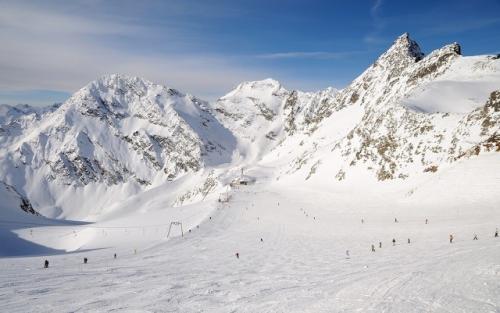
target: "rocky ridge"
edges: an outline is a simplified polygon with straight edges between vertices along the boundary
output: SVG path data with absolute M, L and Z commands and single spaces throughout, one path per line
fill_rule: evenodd
M 453 42 L 424 56 L 418 44 L 405 33 L 362 74 L 343 90 L 331 88 L 317 92 L 289 91 L 273 79 L 243 83 L 212 104 L 181 92 L 134 77 L 111 75 L 90 83 L 62 104 L 45 109 L 0 106 L 0 143 L 2 147 L 0 163 L 0 180 L 15 189 L 26 199 L 34 200 L 35 205 L 55 205 L 60 194 L 71 194 L 75 190 L 84 194 L 87 189 L 98 190 L 103 186 L 129 189 L 122 197 L 171 182 L 179 193 L 170 204 L 176 206 L 206 197 L 227 185 L 224 180 L 234 169 L 255 166 L 264 162 L 280 168 L 280 175 L 300 175 L 305 180 L 313 179 L 320 173 L 332 178 L 331 182 L 347 180 L 354 169 L 361 169 L 378 181 L 398 180 L 417 175 L 429 175 L 455 162 L 484 153 L 500 151 L 500 59 L 490 56 L 464 57 L 458 44 Z M 438 80 L 452 85 L 457 78 L 468 78 L 475 83 L 497 86 L 475 100 L 474 109 L 461 113 L 425 111 L 425 106 L 406 106 L 405 101 Z M 176 186 L 191 176 L 196 174 L 199 185 Z M 40 196 L 39 185 L 44 187 L 49 196 Z

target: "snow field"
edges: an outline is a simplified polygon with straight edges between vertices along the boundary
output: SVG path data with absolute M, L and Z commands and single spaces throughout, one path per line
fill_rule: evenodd
M 12 312 L 38 311 L 43 312 L 78 311 L 200 312 L 497 312 L 500 308 L 500 248 L 500 238 L 494 238 L 493 233 L 500 223 L 500 218 L 486 197 L 499 175 L 494 173 L 482 177 L 483 185 L 471 186 L 468 203 L 453 202 L 448 206 L 431 207 L 420 198 L 418 190 L 429 188 L 439 191 L 439 181 L 445 179 L 451 185 L 461 175 L 473 182 L 479 166 L 492 166 L 496 160 L 484 158 L 477 162 L 464 162 L 459 169 L 422 184 L 410 197 L 419 196 L 417 200 L 403 202 L 397 193 L 377 194 L 375 190 L 360 190 L 360 197 L 356 199 L 350 194 L 306 187 L 290 182 L 271 185 L 262 169 L 249 170 L 248 174 L 258 178 L 256 185 L 235 188 L 230 203 L 184 207 L 184 214 L 201 223 L 185 236 L 140 243 L 132 238 L 140 236 L 116 236 L 115 242 L 105 240 L 98 234 L 79 248 L 92 250 L 59 255 L 0 259 L 0 310 Z M 140 218 L 133 214 L 114 222 L 116 226 L 125 222 L 145 225 L 159 219 L 160 212 Z M 50 269 L 41 269 L 45 257 L 51 261 Z M 449 244 L 448 237 L 451 232 L 456 238 L 454 244 Z M 89 264 L 82 265 L 83 257 L 89 257 Z M 370 252 L 371 244 L 376 245 L 376 253 Z M 474 233 L 480 237 L 478 241 L 471 240 Z M 391 239 L 396 237 L 397 245 L 392 247 Z M 346 257 L 345 250 L 350 250 L 350 258 Z M 380 240 L 383 244 L 382 250 L 377 247 Z

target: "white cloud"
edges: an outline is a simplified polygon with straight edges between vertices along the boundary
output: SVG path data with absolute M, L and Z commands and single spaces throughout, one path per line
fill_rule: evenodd
M 382 4 L 382 0 L 375 0 L 374 3 L 371 8 L 371 13 L 372 17 L 376 17 L 380 8 Z
M 0 90 L 18 90 L 41 89 L 73 92 L 100 76 L 112 73 L 120 73 L 142 77 L 207 98 L 219 96 L 243 80 L 259 79 L 269 75 L 263 71 L 243 67 L 221 55 L 208 55 L 204 53 L 162 53 L 135 46 L 146 40 L 152 42 L 156 40 L 171 40 L 174 46 L 182 34 L 178 34 L 176 29 L 163 30 L 159 38 L 158 30 L 142 25 L 137 25 L 122 18 L 77 15 L 56 9 L 19 4 L 12 2 L 0 6 L 0 43 Z M 124 48 L 123 37 L 127 37 Z
M 380 9 L 383 4 L 383 0 L 374 0 L 372 7 L 370 9 L 370 13 L 372 20 L 373 26 L 373 30 L 363 38 L 364 42 L 368 44 L 377 44 L 386 42 L 384 39 L 380 38 L 380 34 L 385 26 L 383 21 L 380 17 Z

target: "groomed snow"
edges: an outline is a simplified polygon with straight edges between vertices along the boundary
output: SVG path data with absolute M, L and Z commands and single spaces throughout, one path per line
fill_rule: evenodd
M 125 311 L 148 312 L 496 312 L 500 310 L 500 238 L 493 238 L 494 229 L 500 226 L 498 184 L 500 173 L 491 169 L 500 167 L 500 159 L 493 153 L 457 163 L 451 168 L 413 182 L 411 187 L 396 189 L 389 185 L 373 188 L 359 184 L 358 194 L 364 196 L 354 198 L 348 187 L 341 184 L 329 190 L 288 180 L 275 183 L 272 170 L 261 167 L 246 170 L 246 174 L 257 179 L 256 184 L 233 189 L 229 203 L 219 203 L 214 199 L 201 204 L 175 208 L 162 208 L 161 192 L 148 195 L 149 205 L 138 211 L 123 214 L 122 218 L 85 225 L 39 227 L 16 230 L 22 238 L 32 236 L 61 250 L 63 243 L 72 249 L 78 247 L 79 251 L 71 254 L 49 255 L 0 259 L 0 312 Z M 172 229 L 173 238 L 165 238 L 171 220 L 180 220 L 189 231 L 181 238 L 179 228 Z M 42 269 L 43 259 L 50 260 L 50 269 Z M 455 234 L 455 243 L 448 243 L 448 234 Z M 81 264 L 84 257 L 89 257 L 89 264 Z M 472 241 L 475 232 L 480 240 Z M 377 252 L 370 252 L 372 243 Z M 398 240 L 392 247 L 391 238 Z

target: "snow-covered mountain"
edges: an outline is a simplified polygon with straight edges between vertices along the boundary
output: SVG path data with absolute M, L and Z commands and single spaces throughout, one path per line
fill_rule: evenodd
M 190 95 L 139 78 L 113 75 L 94 81 L 77 92 L 63 104 L 44 109 L 0 106 L 0 181 L 12 187 L 39 212 L 50 217 L 88 219 L 95 219 L 130 198 L 150 190 L 161 190 L 168 195 L 167 205 L 179 205 L 205 199 L 208 194 L 217 194 L 239 175 L 240 170 L 265 165 L 273 169 L 269 175 L 281 180 L 288 178 L 303 182 L 312 181 L 328 186 L 351 180 L 370 179 L 376 182 L 399 180 L 432 174 L 461 160 L 481 154 L 500 151 L 500 61 L 498 56 L 482 56 L 464 57 L 458 44 L 448 45 L 425 56 L 408 34 L 404 34 L 365 71 L 342 91 L 331 88 L 317 92 L 289 91 L 273 79 L 241 83 L 235 89 L 211 104 Z
M 496 312 L 500 306 L 499 260 L 500 195 L 500 56 L 462 56 L 459 44 L 451 44 L 424 56 L 418 44 L 405 33 L 360 76 L 342 90 L 331 88 L 317 92 L 290 91 L 273 79 L 243 83 L 213 103 L 137 78 L 113 74 L 88 84 L 64 103 L 46 108 L 0 105 L 0 312 L 118 311 L 129 310 L 188 312 Z M 43 268 L 44 260 L 51 261 L 48 269 Z
M 188 173 L 198 172 L 205 167 L 213 167 L 230 161 L 235 145 L 235 138 L 211 114 L 207 103 L 190 95 L 134 77 L 112 75 L 95 81 L 78 91 L 62 105 L 40 112 L 26 108 L 26 114 L 20 114 L 18 110 L 10 108 L 4 109 L 2 131 L 1 171 L 0 180 L 23 191 L 28 199 L 44 214 L 63 217 L 73 215 L 67 210 L 76 209 L 84 203 L 75 203 L 76 194 L 81 194 L 82 200 L 91 194 L 98 199 L 90 203 L 98 206 L 99 201 L 109 203 L 127 196 L 158 182 L 171 181 Z M 93 208 L 86 208 L 86 214 Z
M 291 110 L 287 120 L 292 121 L 294 126 L 287 129 L 299 129 L 288 136 L 274 152 L 274 157 L 268 156 L 268 160 L 277 159 L 286 155 L 291 157 L 289 167 L 284 173 L 299 172 L 305 179 L 317 172 L 322 172 L 320 180 L 331 183 L 332 176 L 341 181 L 348 178 L 351 172 L 374 173 L 373 177 L 380 181 L 391 179 L 404 179 L 412 175 L 433 172 L 462 158 L 485 152 L 500 150 L 499 132 L 500 128 L 498 97 L 500 90 L 500 60 L 493 56 L 464 57 L 458 44 L 451 44 L 424 56 L 417 43 L 410 39 L 408 34 L 403 34 L 394 43 L 376 62 L 344 89 L 325 97 L 315 106 L 304 102 L 295 92 L 284 102 L 283 106 L 297 108 Z

